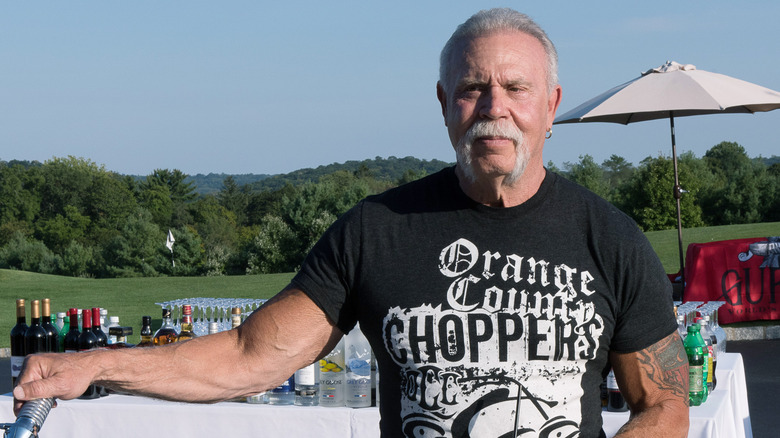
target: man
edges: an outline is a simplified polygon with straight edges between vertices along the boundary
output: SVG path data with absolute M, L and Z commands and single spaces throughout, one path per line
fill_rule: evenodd
M 19 400 L 48 396 L 73 399 L 91 382 L 140 394 L 169 399 L 208 402 L 249 395 L 274 387 L 298 369 L 325 355 L 358 320 L 373 347 L 381 374 L 381 427 L 383 436 L 576 436 L 602 436 L 599 384 L 612 366 L 633 413 L 620 436 L 685 436 L 687 432 L 687 362 L 672 313 L 670 285 L 652 249 L 632 221 L 599 198 L 545 170 L 541 153 L 561 98 L 555 49 L 543 31 L 526 16 L 503 8 L 478 13 L 458 28 L 443 50 L 437 94 L 458 162 L 457 166 L 361 202 L 336 222 L 317 244 L 290 285 L 236 330 L 161 348 L 30 357 L 13 395 Z

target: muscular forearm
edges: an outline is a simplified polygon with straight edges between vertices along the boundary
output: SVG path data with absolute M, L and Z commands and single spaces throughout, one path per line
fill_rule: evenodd
M 688 412 L 687 407 L 663 406 L 655 406 L 635 415 L 633 413 L 628 421 L 619 431 L 614 438 L 653 437 L 686 437 L 688 432 L 689 425 Z

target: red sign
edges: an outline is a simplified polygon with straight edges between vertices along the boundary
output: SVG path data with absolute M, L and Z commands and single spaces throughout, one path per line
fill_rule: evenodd
M 686 257 L 684 301 L 724 301 L 725 303 L 718 311 L 719 323 L 729 323 L 760 320 L 780 320 L 780 237 L 740 239 L 703 243 L 695 243 L 688 246 Z

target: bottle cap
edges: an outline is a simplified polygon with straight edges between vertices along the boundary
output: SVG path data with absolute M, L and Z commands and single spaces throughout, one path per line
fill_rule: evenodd
M 111 324 L 116 323 L 118 324 L 119 322 L 119 317 L 117 316 L 110 316 L 109 319 L 109 321 Z

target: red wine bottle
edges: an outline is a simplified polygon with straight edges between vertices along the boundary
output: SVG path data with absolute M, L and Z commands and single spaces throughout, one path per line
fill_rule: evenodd
M 82 315 L 82 331 L 78 338 L 78 347 L 79 351 L 86 351 L 94 349 L 98 347 L 98 339 L 92 331 L 92 311 L 89 309 L 84 309 Z M 89 385 L 86 391 L 78 398 L 85 399 L 93 399 L 99 397 L 98 388 L 94 385 Z
M 41 352 L 46 352 L 47 347 L 48 335 L 43 327 L 41 323 L 40 302 L 39 300 L 33 300 L 31 306 L 31 323 L 25 334 L 25 355 L 35 354 Z
M 16 305 L 17 323 L 12 329 L 10 333 L 11 347 L 11 368 L 12 386 L 16 386 L 15 385 L 23 364 L 25 353 L 25 334 L 28 328 L 26 322 L 25 299 L 16 299 Z
M 51 306 L 50 299 L 46 298 L 42 300 L 41 323 L 47 334 L 47 352 L 57 352 L 59 349 L 59 329 L 51 322 Z
M 77 308 L 72 308 L 68 310 L 69 324 L 69 330 L 64 337 L 63 344 L 64 352 L 68 353 L 79 352 L 78 342 L 78 338 L 80 334 L 78 321 Z

